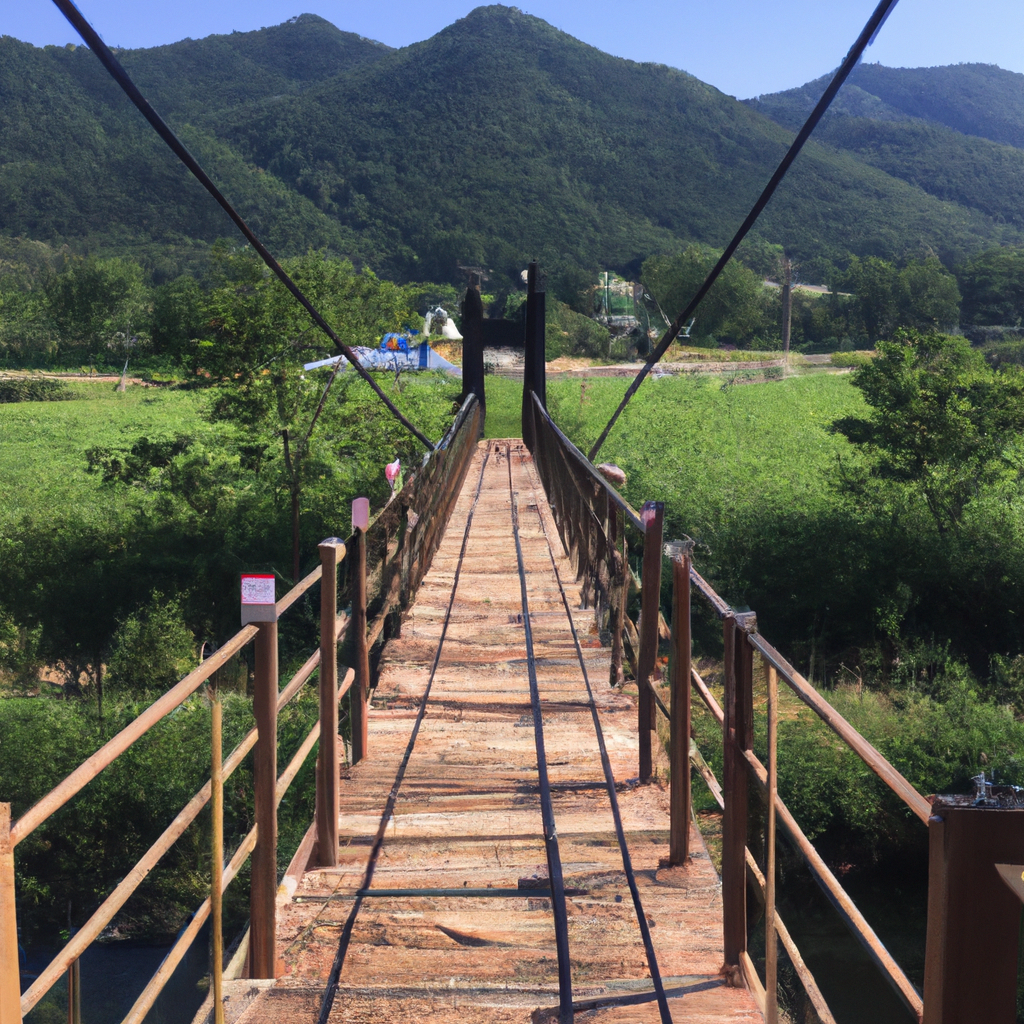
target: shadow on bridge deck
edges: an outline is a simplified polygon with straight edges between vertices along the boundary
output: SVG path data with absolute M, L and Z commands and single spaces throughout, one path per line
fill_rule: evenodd
M 724 982 L 720 883 L 696 829 L 691 828 L 692 861 L 684 870 L 659 868 L 668 851 L 668 791 L 662 784 L 636 785 L 637 716 L 633 699 L 609 687 L 609 652 L 599 644 L 592 613 L 579 608 L 579 592 L 528 451 L 516 440 L 480 442 L 447 531 L 400 634 L 388 644 L 369 720 L 369 757 L 344 773 L 341 791 L 341 855 L 337 868 L 309 870 L 291 894 L 280 894 L 278 943 L 283 975 L 242 1013 L 244 1022 L 432 1020 L 501 1021 L 558 1020 L 561 962 L 563 1016 L 569 981 L 574 1011 L 588 1020 L 659 1021 L 761 1021 L 750 994 Z M 545 843 L 542 795 L 544 762 L 557 838 Z M 541 712 L 544 757 L 538 758 L 535 708 Z M 616 803 L 628 852 L 621 850 L 614 813 Z M 564 876 L 564 904 L 548 868 Z M 666 998 L 659 1004 L 652 974 L 659 974 Z M 565 605 L 580 637 L 575 644 Z M 606 766 L 617 781 L 609 794 Z M 651 942 L 646 949 L 640 914 Z

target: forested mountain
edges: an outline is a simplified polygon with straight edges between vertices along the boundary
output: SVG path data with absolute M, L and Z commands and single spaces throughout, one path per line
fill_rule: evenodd
M 945 67 L 906 69 L 861 64 L 850 77 L 816 132 L 816 139 L 920 188 L 935 197 L 980 212 L 994 221 L 1024 227 L 1024 76 L 991 65 L 965 64 Z M 794 131 L 803 123 L 829 82 L 828 75 L 799 88 L 746 101 L 749 106 Z
M 310 14 L 270 29 L 117 54 L 141 87 L 268 243 L 283 255 L 323 246 L 399 279 L 454 279 L 457 263 L 482 264 L 510 272 L 534 255 L 556 270 L 606 266 L 633 270 L 651 253 L 678 250 L 688 241 L 724 245 L 763 186 L 792 137 L 790 129 L 677 69 L 613 58 L 512 7 L 481 7 L 428 40 L 396 51 L 345 32 Z M 215 238 L 235 234 L 223 213 L 183 171 L 85 48 L 36 48 L 4 36 L 0 51 L 0 234 L 69 244 L 75 249 L 137 256 L 162 277 L 170 276 Z M 934 251 L 949 265 L 984 247 L 1024 237 L 1016 150 L 973 139 L 980 169 L 973 177 L 946 161 L 947 137 L 917 123 L 918 137 L 888 159 L 866 146 L 808 146 L 757 227 L 763 239 L 782 244 L 808 268 L 816 258 L 842 260 L 849 254 L 899 257 Z
M 964 64 L 916 69 L 890 68 L 877 64 L 861 64 L 854 71 L 831 107 L 827 117 L 843 115 L 885 120 L 922 119 L 960 132 L 1024 149 L 1024 75 L 986 64 Z M 830 80 L 830 74 L 788 91 L 763 95 L 744 102 L 794 130 L 804 121 Z

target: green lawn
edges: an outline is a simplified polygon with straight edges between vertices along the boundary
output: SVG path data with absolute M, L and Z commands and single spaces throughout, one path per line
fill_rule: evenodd
M 73 401 L 0 404 L 0 530 L 9 528 L 27 514 L 43 510 L 62 519 L 61 512 L 74 512 L 77 519 L 90 518 L 110 505 L 109 495 L 101 495 L 101 475 L 87 473 L 85 451 L 92 446 L 125 446 L 142 436 L 173 436 L 178 433 L 215 435 L 216 430 L 199 415 L 203 399 L 198 393 L 154 387 L 130 386 L 121 394 L 109 383 L 76 382 L 70 386 L 77 397 Z

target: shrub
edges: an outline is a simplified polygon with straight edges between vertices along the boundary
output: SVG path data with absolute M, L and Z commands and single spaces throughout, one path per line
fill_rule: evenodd
M 0 377 L 0 403 L 10 403 L 40 401 L 55 401 L 70 400 L 76 397 L 64 382 L 53 379 L 37 377 Z
M 178 599 L 167 600 L 158 592 L 154 591 L 148 603 L 123 621 L 114 635 L 108 666 L 108 681 L 113 686 L 139 695 L 153 689 L 164 690 L 173 685 L 196 664 L 195 638 L 185 622 Z

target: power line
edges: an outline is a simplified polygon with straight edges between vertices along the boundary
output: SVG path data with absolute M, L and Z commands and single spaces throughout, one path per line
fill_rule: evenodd
M 621 402 L 587 456 L 593 462 L 617 419 L 652 368 L 663 356 L 683 326 L 696 310 L 768 203 L 805 143 L 851 72 L 859 62 L 864 50 L 872 42 L 898 0 L 881 0 L 843 62 L 758 199 L 730 243 L 693 298 L 668 329 L 647 361 L 627 390 Z
M 236 211 L 180 140 L 145 98 L 110 50 L 71 0 L 52 0 L 84 40 L 132 102 L 171 149 L 225 211 L 265 263 L 304 308 L 317 326 L 324 332 L 370 386 L 399 422 L 430 450 L 435 445 L 403 415 L 384 393 L 350 348 L 344 344 L 327 322 Z

